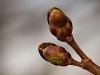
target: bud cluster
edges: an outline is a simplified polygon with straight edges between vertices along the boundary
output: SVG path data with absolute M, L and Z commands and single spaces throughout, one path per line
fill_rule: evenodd
M 70 42 L 70 37 L 72 34 L 72 29 L 73 29 L 71 20 L 59 9 L 55 7 L 51 7 L 53 8 L 50 8 L 47 15 L 47 19 L 49 26 L 50 31 L 56 38 L 57 36 L 57 39 L 61 41 L 66 42 L 66 38 L 68 42 L 69 40 Z M 72 59 L 72 58 L 69 52 L 66 51 L 65 48 L 62 47 L 54 44 L 52 43 L 43 43 L 38 46 L 38 50 L 42 58 L 47 61 L 55 65 L 62 66 L 66 66 L 70 64 Z

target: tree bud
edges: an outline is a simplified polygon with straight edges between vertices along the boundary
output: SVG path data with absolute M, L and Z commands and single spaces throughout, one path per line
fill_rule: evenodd
M 38 48 L 39 52 L 42 57 L 42 58 L 51 63 L 55 65 L 61 66 L 65 66 L 69 65 L 71 61 L 71 57 L 70 53 L 65 50 L 66 49 L 60 46 L 58 46 L 52 43 L 43 43 L 41 44 L 40 44 Z
M 66 38 L 66 37 L 71 35 L 72 33 L 72 29 L 73 29 L 71 20 L 59 9 L 55 7 L 53 7 L 49 9 L 47 16 L 47 19 L 49 26 L 50 24 L 49 28 L 51 33 L 58 38 Z

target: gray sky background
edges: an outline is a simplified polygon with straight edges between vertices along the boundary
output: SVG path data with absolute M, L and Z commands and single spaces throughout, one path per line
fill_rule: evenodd
M 55 66 L 43 60 L 40 56 L 38 52 L 38 45 L 44 42 L 52 42 L 58 45 L 65 47 L 72 55 L 76 60 L 80 61 L 80 59 L 78 55 L 76 54 L 72 48 L 63 42 L 58 41 L 49 31 L 48 27 L 47 18 L 47 13 L 49 9 L 49 8 L 54 6 L 59 8 L 72 20 L 73 24 L 73 34 L 76 41 L 81 48 L 94 62 L 100 66 L 100 58 L 99 60 L 100 54 L 100 1 L 98 0 L 0 0 L 0 75 L 93 75 L 90 73 L 80 68 L 73 66 L 69 66 L 65 67 Z

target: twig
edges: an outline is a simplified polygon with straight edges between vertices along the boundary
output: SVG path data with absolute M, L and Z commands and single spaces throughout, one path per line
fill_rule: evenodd
M 95 64 L 91 59 L 87 57 L 85 53 L 81 50 L 75 41 L 72 35 L 66 38 L 66 43 L 68 43 L 75 51 L 81 58 L 81 62 L 79 62 L 73 59 L 71 61 L 71 65 L 77 66 L 82 68 L 86 70 L 87 70 L 95 75 L 100 75 L 100 67 Z

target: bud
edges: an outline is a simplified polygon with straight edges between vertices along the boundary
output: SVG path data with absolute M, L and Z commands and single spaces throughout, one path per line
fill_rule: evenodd
M 71 62 L 71 54 L 70 56 L 69 52 L 66 51 L 63 47 L 55 45 L 56 44 L 50 43 L 43 43 L 39 45 L 38 48 L 39 52 L 42 57 L 42 58 L 51 63 L 55 65 L 62 66 L 66 66 L 70 64 Z
M 50 24 L 49 28 L 51 33 L 55 36 L 60 39 L 66 38 L 66 37 L 71 35 L 72 33 L 72 29 L 73 29 L 71 20 L 59 9 L 55 7 L 53 7 L 49 9 L 47 16 L 47 19 L 49 26 Z

